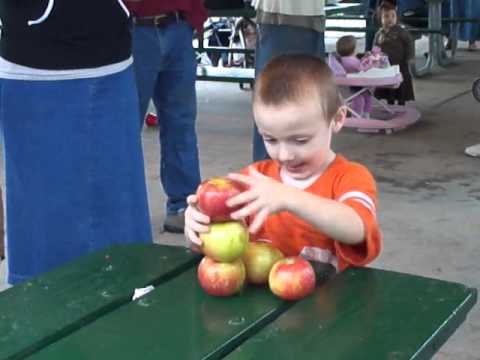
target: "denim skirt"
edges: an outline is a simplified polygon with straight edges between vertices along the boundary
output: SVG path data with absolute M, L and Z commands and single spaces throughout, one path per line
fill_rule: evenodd
M 12 284 L 18 283 L 63 264 L 77 257 L 110 245 L 152 241 L 147 198 L 137 99 L 132 66 L 123 71 L 109 76 L 85 79 L 50 81 L 29 81 L 0 79 L 0 119 L 5 171 L 5 202 L 7 258 L 8 262 L 8 282 Z

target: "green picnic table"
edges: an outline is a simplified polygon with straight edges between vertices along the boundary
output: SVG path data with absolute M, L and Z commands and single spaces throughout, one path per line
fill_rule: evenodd
M 477 291 L 461 284 L 370 268 L 353 268 L 323 279 L 312 295 L 298 302 L 286 302 L 276 297 L 266 287 L 248 287 L 239 295 L 228 298 L 217 298 L 206 295 L 199 286 L 196 277 L 196 268 L 201 256 L 186 249 L 152 244 L 113 247 L 79 259 L 63 267 L 0 293 L 0 359 L 64 360 L 87 359 L 229 359 L 368 359 L 429 359 L 464 320 L 477 299 Z M 151 284 L 155 289 L 133 301 L 134 289 L 144 288 Z

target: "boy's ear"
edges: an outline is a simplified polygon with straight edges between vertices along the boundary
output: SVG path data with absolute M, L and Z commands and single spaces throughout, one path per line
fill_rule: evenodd
M 333 133 L 338 133 L 342 128 L 344 126 L 347 114 L 347 110 L 346 106 L 341 106 L 338 110 L 334 117 L 332 121 L 332 129 Z

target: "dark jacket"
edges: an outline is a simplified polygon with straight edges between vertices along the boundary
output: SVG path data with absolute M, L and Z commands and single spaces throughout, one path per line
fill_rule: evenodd
M 388 32 L 382 29 L 377 32 L 374 39 L 374 44 L 380 47 L 383 52 L 388 55 L 391 65 L 399 65 L 401 73 L 402 73 L 403 81 L 398 89 L 377 89 L 375 95 L 380 98 L 385 98 L 389 100 L 397 100 L 402 103 L 406 101 L 415 100 L 412 78 L 409 67 L 408 62 L 413 59 L 415 54 L 414 42 L 408 31 L 399 25 L 394 25 Z

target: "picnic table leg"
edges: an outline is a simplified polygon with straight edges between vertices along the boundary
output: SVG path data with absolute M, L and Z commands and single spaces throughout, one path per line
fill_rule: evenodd
M 435 50 L 436 52 L 435 56 L 439 65 L 443 67 L 452 64 L 454 60 L 456 52 L 457 40 L 457 33 L 454 29 L 459 28 L 451 25 L 451 30 L 448 36 L 452 39 L 451 44 L 451 54 L 452 55 L 448 56 L 443 40 L 443 34 L 435 34 L 435 38 L 436 46 Z M 442 2 L 445 0 L 433 0 L 433 8 L 434 13 L 432 17 L 432 25 L 434 29 L 442 30 Z M 453 8 L 450 3 L 450 17 L 452 14 Z M 432 2 L 432 0 L 428 1 Z
M 451 35 L 453 39 L 452 46 L 451 56 L 448 57 L 443 41 L 443 35 L 440 33 L 431 33 L 428 35 L 429 41 L 429 50 L 425 64 L 418 68 L 415 64 L 410 68 L 415 77 L 421 77 L 431 73 L 432 69 L 435 65 L 445 66 L 452 63 L 455 55 L 457 43 L 456 38 L 456 31 L 452 31 Z M 442 27 L 442 2 L 445 0 L 428 0 L 428 27 L 429 29 L 441 31 Z

